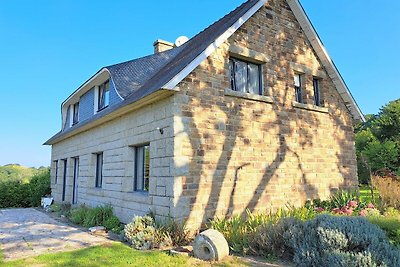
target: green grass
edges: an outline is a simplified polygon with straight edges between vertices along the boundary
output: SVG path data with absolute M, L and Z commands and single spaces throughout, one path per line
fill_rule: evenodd
M 121 243 L 115 243 L 88 248 L 76 251 L 42 255 L 37 257 L 14 261 L 8 262 L 3 262 L 0 266 L 9 267 L 24 267 L 28 266 L 55 267 L 65 267 L 69 266 L 73 267 L 78 266 L 92 267 L 105 266 L 138 266 L 142 267 L 147 266 L 210 266 L 210 264 L 189 257 L 181 256 L 170 256 L 164 252 L 159 251 L 145 252 L 135 250 Z M 248 266 L 236 258 L 230 257 L 224 261 L 214 266 Z
M 377 190 L 374 190 L 374 199 L 371 192 L 371 188 L 367 185 L 361 185 L 359 189 L 360 197 L 361 200 L 365 202 L 377 203 L 375 202 L 378 200 L 379 194 Z
M 388 237 L 393 244 L 397 246 L 400 246 L 400 217 L 396 217 L 392 216 L 394 217 L 369 217 L 368 220 L 372 223 L 378 226 L 383 230 L 385 231 Z

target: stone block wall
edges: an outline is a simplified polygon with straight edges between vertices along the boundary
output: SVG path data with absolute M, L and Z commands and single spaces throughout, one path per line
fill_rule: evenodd
M 216 216 L 229 216 L 235 214 L 245 214 L 246 210 L 257 211 L 275 210 L 287 204 L 301 205 L 308 199 L 325 198 L 339 188 L 353 188 L 357 183 L 354 138 L 351 115 L 328 75 L 316 56 L 285 0 L 274 0 L 269 2 L 262 8 L 180 84 L 175 100 L 182 108 L 174 119 L 175 145 L 174 149 L 175 165 L 186 171 L 176 174 L 174 188 L 174 217 L 185 219 L 190 227 L 197 228 L 204 222 Z M 230 91 L 229 58 L 232 56 L 253 61 L 263 61 L 264 96 L 255 97 Z M 294 73 L 303 73 L 303 104 L 294 103 Z M 314 106 L 313 76 L 319 78 L 324 107 Z
M 73 157 L 79 157 L 79 168 L 77 204 L 83 204 L 94 206 L 111 203 L 116 214 L 124 222 L 129 222 L 134 215 L 143 215 L 152 210 L 161 216 L 168 216 L 172 202 L 173 172 L 169 169 L 173 164 L 173 122 L 174 106 L 172 98 L 169 97 L 165 99 L 132 112 L 85 132 L 79 134 L 53 145 L 52 150 L 52 193 L 58 203 L 62 201 L 63 174 L 63 159 L 67 159 L 66 194 L 65 201 L 72 202 L 74 163 Z M 134 151 L 133 146 L 139 145 L 150 142 L 150 184 L 148 193 L 134 192 Z M 103 188 L 95 188 L 96 156 L 99 152 L 103 152 Z M 57 185 L 55 181 L 55 160 L 58 160 Z M 157 128 L 163 128 L 163 135 Z

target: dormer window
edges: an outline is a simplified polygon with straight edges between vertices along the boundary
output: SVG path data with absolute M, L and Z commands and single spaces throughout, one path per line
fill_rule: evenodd
M 99 111 L 109 106 L 110 93 L 109 88 L 109 80 L 107 80 L 107 81 L 100 85 L 98 91 L 98 111 Z
M 259 95 L 263 95 L 262 84 L 262 69 L 261 65 L 241 60 L 234 58 L 230 58 L 230 67 L 231 85 L 231 89 L 238 92 L 254 94 Z
M 78 123 L 79 121 L 79 102 L 76 103 L 72 105 L 72 110 L 73 110 L 72 112 L 73 116 L 72 121 L 72 125 L 74 125 Z

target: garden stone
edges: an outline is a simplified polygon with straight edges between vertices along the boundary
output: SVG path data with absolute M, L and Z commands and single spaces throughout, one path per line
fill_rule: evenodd
M 211 261 L 220 261 L 225 257 L 229 255 L 229 248 L 228 244 L 226 240 L 222 234 L 216 230 L 212 229 L 209 229 L 197 235 L 193 243 L 193 252 L 195 257 L 202 260 Z

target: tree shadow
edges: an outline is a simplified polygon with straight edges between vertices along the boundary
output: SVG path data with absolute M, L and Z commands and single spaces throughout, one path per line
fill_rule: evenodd
M 232 216 L 235 212 L 245 217 L 247 209 L 253 212 L 260 208 L 273 209 L 280 203 L 292 202 L 299 205 L 302 200 L 320 197 L 322 182 L 317 172 L 319 162 L 313 157 L 318 148 L 329 150 L 338 150 L 335 155 L 336 159 L 336 169 L 332 167 L 332 172 L 343 173 L 343 183 L 336 183 L 339 187 L 348 186 L 352 173 L 347 166 L 353 166 L 350 146 L 345 133 L 352 133 L 352 127 L 346 115 L 336 116 L 336 107 L 343 111 L 343 106 L 337 107 L 333 104 L 329 106 L 329 114 L 316 114 L 312 111 L 295 109 L 292 105 L 294 92 L 290 62 L 305 62 L 313 51 L 309 43 L 292 33 L 300 28 L 293 23 L 285 21 L 290 9 L 284 0 L 271 1 L 246 23 L 224 44 L 181 83 L 181 92 L 189 97 L 188 104 L 183 106 L 182 115 L 191 120 L 184 129 L 190 142 L 189 164 L 189 172 L 184 178 L 182 195 L 176 203 L 176 207 L 185 207 L 188 213 L 185 219 L 203 223 L 217 216 Z M 228 70 L 229 46 L 236 46 L 261 48 L 254 39 L 266 42 L 263 53 L 271 55 L 270 62 L 265 64 L 263 75 L 266 79 L 267 93 L 274 97 L 274 104 L 263 103 L 267 108 L 251 101 L 237 98 L 233 99 L 224 95 L 224 90 L 231 87 Z M 325 147 L 319 144 L 326 136 L 317 131 L 321 127 L 328 132 L 330 123 L 336 127 L 331 137 L 335 145 Z M 340 97 L 331 86 L 323 92 L 328 103 L 333 103 Z M 265 15 L 273 12 L 273 18 L 265 28 L 267 32 L 263 32 L 256 20 L 263 20 Z M 258 151 L 257 146 L 264 146 L 265 160 L 262 155 L 248 156 L 248 151 Z M 305 103 L 311 104 L 313 100 L 312 89 L 306 86 Z M 255 182 L 248 180 L 248 188 L 240 176 L 256 177 L 260 173 L 262 178 Z M 241 190 L 254 190 L 249 199 L 241 200 Z M 259 143 L 266 135 L 271 141 L 271 146 Z M 254 136 L 248 136 L 249 128 L 254 127 Z M 335 184 L 329 184 L 329 191 L 334 190 Z M 273 119 L 263 121 L 264 116 Z M 197 188 L 189 185 L 198 183 Z M 254 175 L 250 171 L 257 171 Z M 317 155 L 321 157 L 330 155 Z M 307 150 L 311 151 L 308 156 Z M 266 37 L 261 38 L 264 33 Z M 235 206 L 237 200 L 239 205 Z

